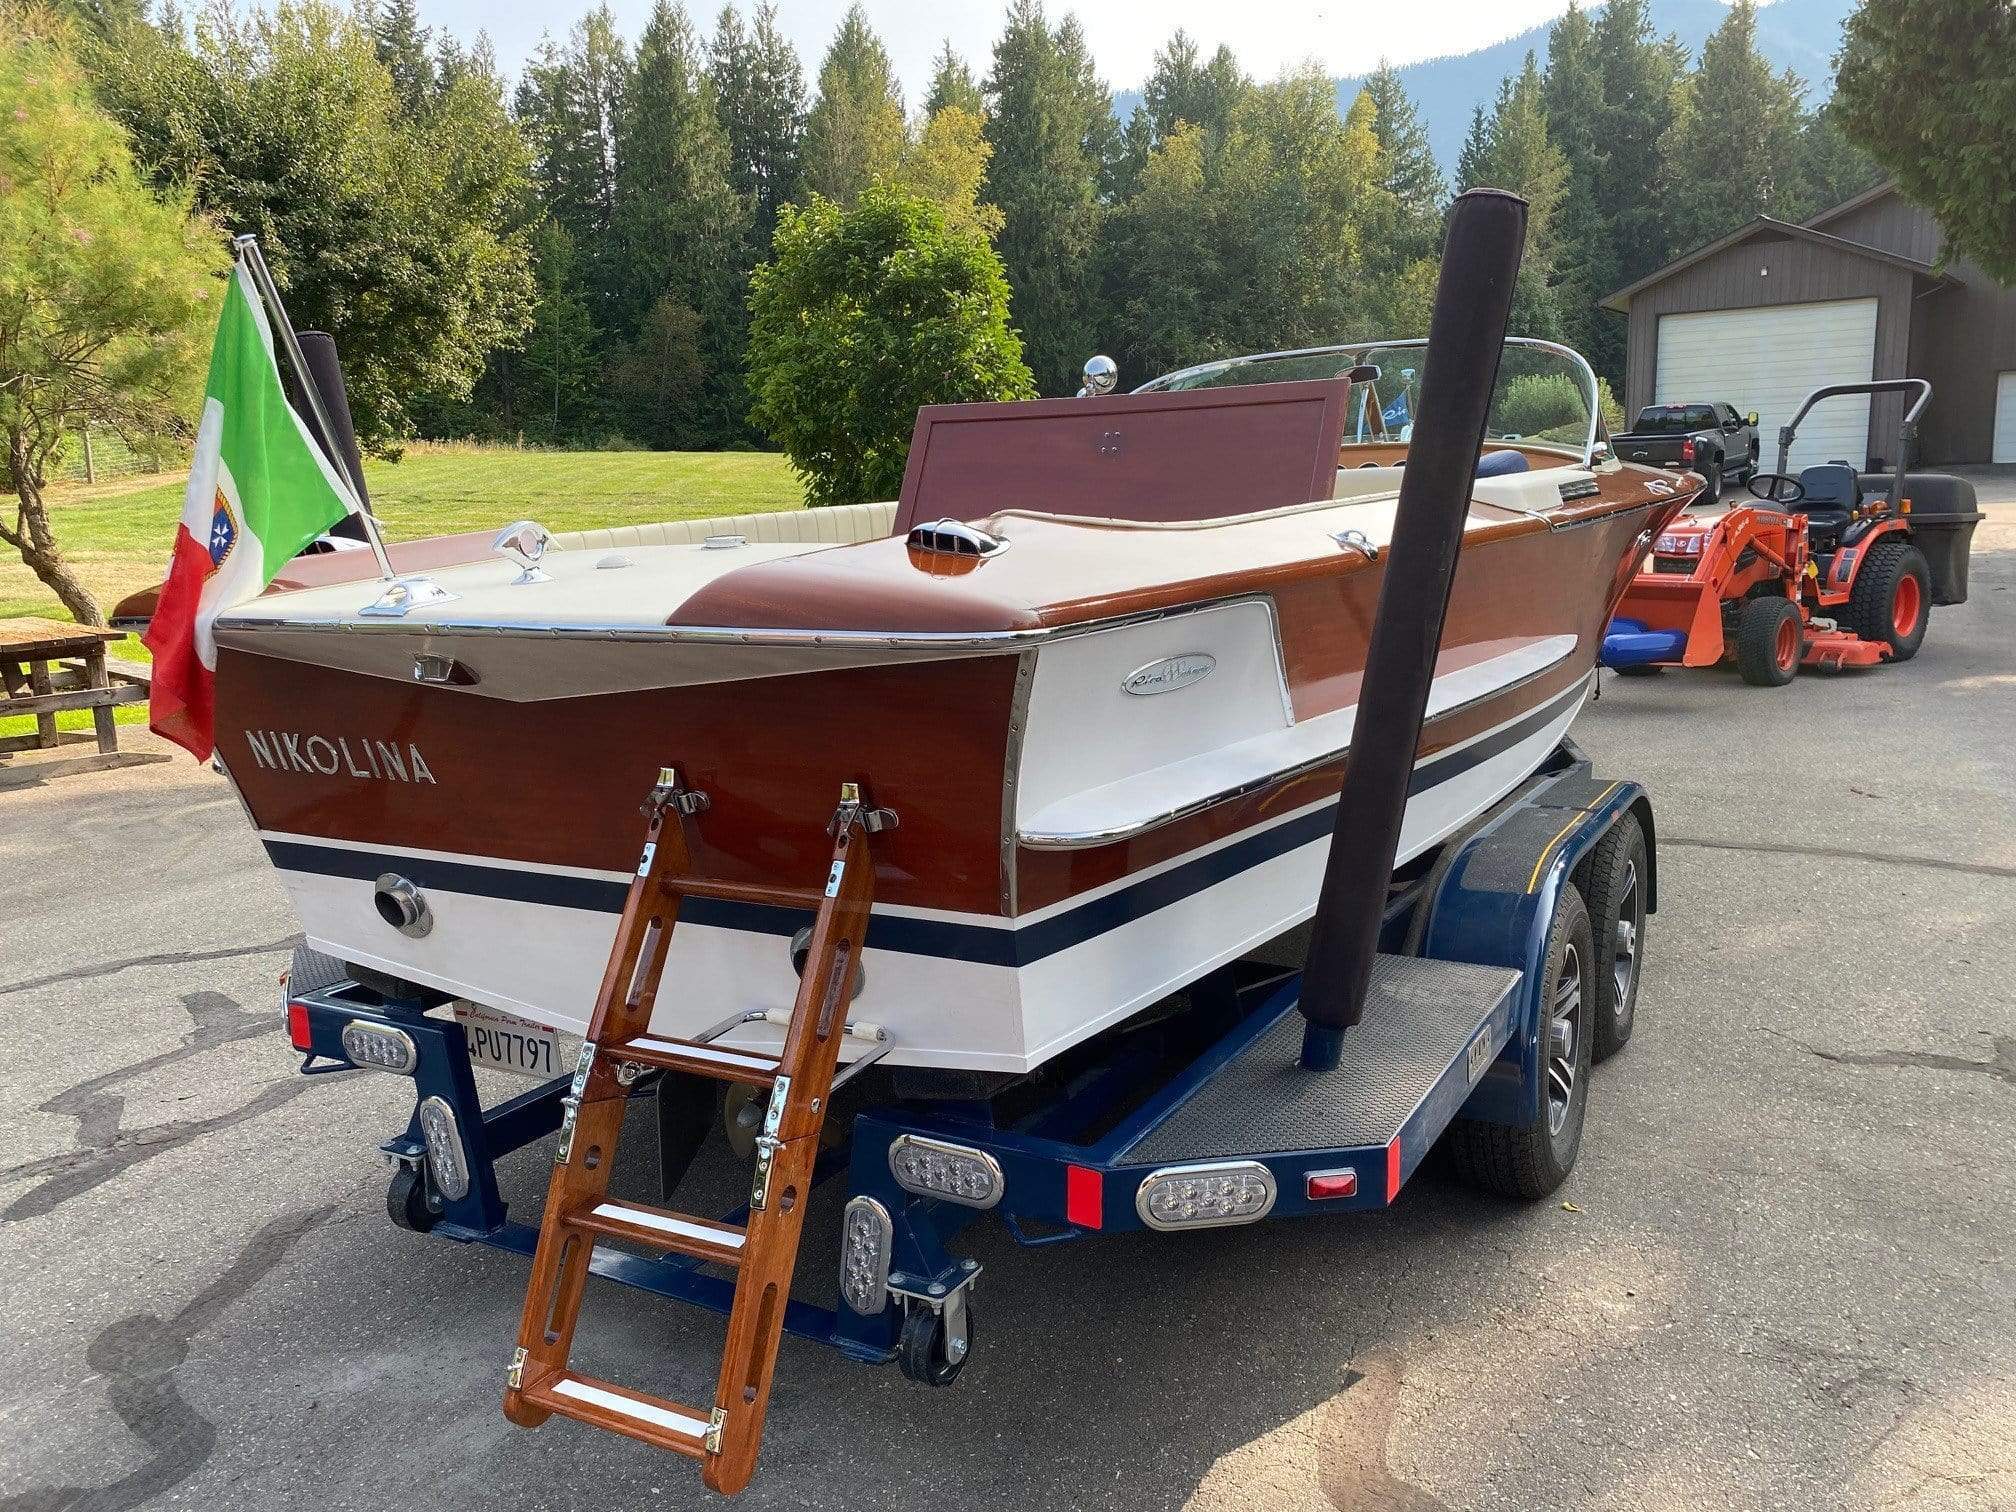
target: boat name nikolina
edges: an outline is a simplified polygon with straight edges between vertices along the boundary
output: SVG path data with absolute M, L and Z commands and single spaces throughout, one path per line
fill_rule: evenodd
M 1168 657 L 1136 669 L 1123 680 L 1121 686 L 1126 693 L 1138 696 L 1150 696 L 1170 692 L 1193 684 L 1209 676 L 1216 666 L 1216 658 L 1209 653 L 1195 652 Z
M 416 743 L 360 738 L 353 748 L 347 738 L 288 731 L 247 729 L 244 734 L 255 765 L 264 769 L 330 776 L 345 774 L 359 779 L 439 785 Z

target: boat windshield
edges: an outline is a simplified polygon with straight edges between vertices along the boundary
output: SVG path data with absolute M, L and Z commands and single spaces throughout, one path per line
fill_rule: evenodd
M 1348 407 L 1344 441 L 1410 441 L 1428 345 L 1425 339 L 1353 344 L 1225 359 L 1161 376 L 1135 390 L 1144 393 L 1345 377 L 1362 368 L 1375 369 L 1376 375 L 1357 382 Z M 1597 384 L 1588 362 L 1570 348 L 1535 339 L 1514 337 L 1505 343 L 1486 428 L 1487 441 L 1524 443 L 1562 452 L 1587 466 L 1599 436 Z

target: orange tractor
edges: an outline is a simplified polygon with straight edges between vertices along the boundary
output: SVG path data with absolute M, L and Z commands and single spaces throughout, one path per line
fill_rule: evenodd
M 1924 637 L 1932 606 L 1964 603 L 1971 536 L 1980 518 L 1971 483 L 1951 475 L 1907 472 L 1919 416 L 1932 392 L 1922 378 L 1827 386 L 1809 393 L 1792 422 L 1779 430 L 1777 472 L 1756 475 L 1746 484 L 1757 503 L 1741 503 L 1715 514 L 1684 514 L 1658 536 L 1604 636 L 1603 663 L 1626 675 L 1645 675 L 1667 666 L 1711 666 L 1732 659 L 1747 683 L 1782 687 L 1804 666 L 1861 667 L 1912 658 Z M 1797 427 L 1817 402 L 1843 394 L 1914 393 L 1900 426 L 1894 472 L 1862 474 L 1843 460 L 1808 467 L 1794 477 L 1786 471 Z

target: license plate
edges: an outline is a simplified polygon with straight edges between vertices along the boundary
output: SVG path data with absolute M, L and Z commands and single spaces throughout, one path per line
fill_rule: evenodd
M 454 1006 L 455 1017 L 463 1027 L 471 1061 L 475 1064 L 542 1080 L 570 1073 L 580 1050 L 580 1037 L 540 1025 L 487 1006 L 459 1000 Z

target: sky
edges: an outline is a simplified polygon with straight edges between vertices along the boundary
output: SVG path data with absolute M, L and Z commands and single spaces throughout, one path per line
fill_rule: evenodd
M 1333 76 L 1362 75 L 1384 58 L 1398 65 L 1434 56 L 1467 52 L 1518 33 L 1567 9 L 1565 0 L 1229 0 L 1050 0 L 1052 18 L 1074 11 L 1084 28 L 1102 76 L 1115 89 L 1137 88 L 1151 67 L 1153 54 L 1179 26 L 1198 39 L 1207 54 L 1222 42 L 1230 45 L 1248 73 L 1263 78 L 1312 56 Z M 978 74 L 984 74 L 1005 8 L 998 0 L 864 0 L 871 22 L 889 49 L 905 88 L 906 104 L 914 109 L 926 91 L 933 57 L 947 36 Z M 514 76 L 548 30 L 560 38 L 592 0 L 531 5 L 495 0 L 420 0 L 422 23 L 470 39 L 480 30 L 488 31 L 502 66 Z M 778 0 L 779 20 L 804 62 L 808 85 L 849 0 Z M 635 42 L 653 0 L 608 0 L 625 34 Z M 703 31 L 711 32 L 721 0 L 685 0 Z M 737 0 L 746 18 L 755 0 Z

